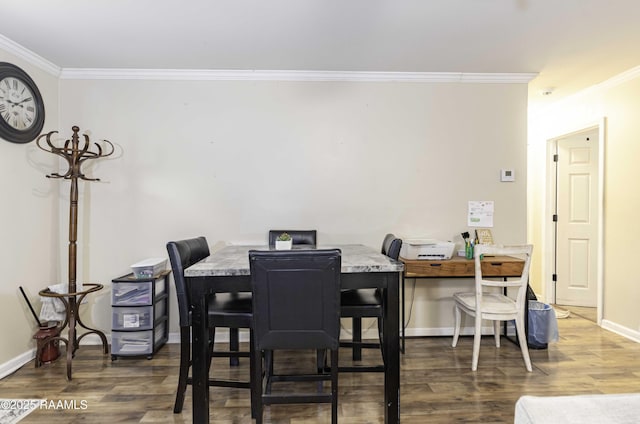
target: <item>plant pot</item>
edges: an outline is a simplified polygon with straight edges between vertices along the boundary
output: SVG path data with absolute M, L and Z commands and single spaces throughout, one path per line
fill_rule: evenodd
M 287 241 L 280 240 L 276 240 L 275 243 L 275 249 L 278 250 L 290 250 L 292 247 L 292 240 L 285 240 Z

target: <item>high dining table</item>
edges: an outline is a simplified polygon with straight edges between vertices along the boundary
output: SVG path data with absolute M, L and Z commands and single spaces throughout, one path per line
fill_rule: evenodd
M 185 270 L 185 276 L 190 293 L 192 316 L 192 399 L 193 423 L 209 423 L 208 366 L 209 362 L 207 296 L 217 292 L 251 292 L 250 273 L 248 254 L 249 250 L 268 250 L 273 249 L 265 245 L 251 246 L 232 245 L 226 246 Z M 404 267 L 403 263 L 392 259 L 375 249 L 362 245 L 348 245 L 316 246 L 319 248 L 341 248 L 341 284 L 344 289 L 371 288 L 382 288 L 384 295 L 384 310 L 383 329 L 385 350 L 384 379 L 384 415 L 386 424 L 396 424 L 400 422 L 400 370 L 399 309 L 399 282 Z M 312 246 L 293 246 L 302 249 L 317 248 Z

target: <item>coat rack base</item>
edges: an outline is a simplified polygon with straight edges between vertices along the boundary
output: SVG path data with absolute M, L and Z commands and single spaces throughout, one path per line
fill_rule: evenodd
M 36 355 L 36 367 L 41 366 L 40 359 L 42 355 L 42 350 L 51 342 L 63 342 L 66 346 L 66 358 L 67 380 L 72 380 L 72 361 L 81 339 L 88 335 L 93 334 L 97 335 L 101 340 L 103 347 L 103 351 L 106 356 L 109 352 L 109 348 L 106 336 L 102 331 L 89 327 L 83 323 L 80 317 L 79 310 L 81 303 L 88 294 L 96 292 L 103 288 L 103 284 L 87 283 L 83 285 L 83 290 L 70 293 L 58 293 L 50 291 L 48 288 L 40 291 L 39 294 L 44 297 L 50 297 L 58 299 L 64 303 L 66 312 L 65 318 L 59 328 L 52 336 L 39 340 Z M 63 330 L 68 327 L 67 337 L 61 336 Z M 79 335 L 77 331 L 79 326 L 86 331 Z

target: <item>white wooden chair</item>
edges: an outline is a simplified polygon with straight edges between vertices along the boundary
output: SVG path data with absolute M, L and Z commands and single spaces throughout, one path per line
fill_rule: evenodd
M 482 320 L 493 320 L 494 335 L 496 347 L 500 347 L 500 321 L 515 320 L 518 338 L 527 371 L 531 373 L 532 369 L 525 332 L 525 318 L 526 296 L 531 256 L 533 245 L 511 246 L 501 246 L 477 245 L 475 251 L 475 292 L 456 293 L 453 297 L 454 303 L 455 326 L 452 347 L 456 347 L 460 332 L 461 320 L 461 311 L 475 318 L 475 323 L 472 364 L 472 371 L 477 371 L 481 338 Z M 516 280 L 512 279 L 508 281 L 488 280 L 482 277 L 481 256 L 511 256 L 522 257 L 525 261 L 521 276 Z M 517 292 L 514 298 L 504 295 L 502 289 L 499 293 L 496 288 L 503 288 L 512 287 L 517 288 Z

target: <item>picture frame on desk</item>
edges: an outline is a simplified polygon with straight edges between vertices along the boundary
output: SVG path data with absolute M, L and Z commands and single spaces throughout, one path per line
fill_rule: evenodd
M 487 244 L 491 245 L 494 244 L 493 238 L 492 235 L 491 230 L 487 228 L 488 229 L 476 229 L 476 236 L 478 240 L 479 244 Z

